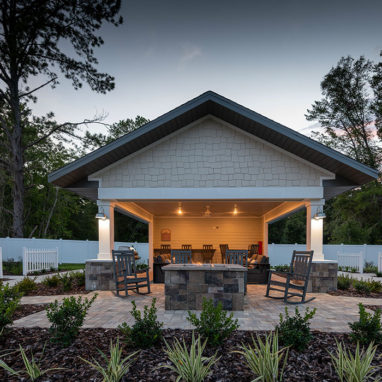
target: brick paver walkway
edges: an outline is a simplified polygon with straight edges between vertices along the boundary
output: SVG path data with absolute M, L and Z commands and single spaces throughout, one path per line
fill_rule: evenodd
M 159 284 L 153 284 L 151 295 L 138 295 L 133 293 L 127 298 L 116 297 L 112 292 L 104 291 L 98 292 L 98 297 L 89 311 L 84 327 L 91 328 L 97 327 L 114 328 L 125 321 L 130 325 L 134 323 L 130 312 L 132 308 L 131 301 L 135 300 L 139 309 L 151 303 L 153 297 L 157 297 L 158 319 L 164 322 L 164 328 L 177 328 L 190 329 L 190 325 L 186 319 L 187 311 L 164 311 L 164 286 Z M 312 322 L 311 328 L 324 331 L 343 332 L 348 330 L 348 323 L 358 319 L 358 303 L 360 302 L 371 305 L 382 305 L 382 299 L 372 299 L 334 296 L 326 294 L 311 294 L 316 296 L 315 300 L 300 307 L 300 312 L 306 306 L 317 308 L 317 312 Z M 239 319 L 240 329 L 245 330 L 271 330 L 279 321 L 279 314 L 284 312 L 285 304 L 280 300 L 269 299 L 264 297 L 265 291 L 265 285 L 248 285 L 248 292 L 245 298 L 245 310 L 241 312 L 234 312 L 234 316 Z M 42 311 L 15 321 L 13 326 L 20 327 L 50 327 L 44 310 Z M 32 296 L 22 298 L 22 304 L 48 303 L 65 296 Z M 293 312 L 294 306 L 288 305 L 289 310 Z M 92 296 L 91 292 L 87 297 Z

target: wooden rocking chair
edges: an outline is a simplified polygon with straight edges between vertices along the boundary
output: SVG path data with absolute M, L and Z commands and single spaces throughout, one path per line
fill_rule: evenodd
M 268 297 L 278 299 L 284 299 L 284 303 L 297 304 L 304 303 L 312 301 L 315 297 L 305 300 L 310 274 L 313 255 L 313 251 L 298 251 L 294 250 L 293 253 L 289 272 L 279 272 L 271 270 L 269 273 L 268 283 L 265 297 Z M 285 293 L 282 297 L 276 297 L 269 294 L 271 290 Z M 301 301 L 296 302 L 287 300 L 292 297 L 301 297 Z
M 126 296 L 128 296 L 128 290 L 135 290 L 136 293 L 145 294 L 150 293 L 149 266 L 145 269 L 140 269 L 138 273 L 135 261 L 135 255 L 133 251 L 129 250 L 112 250 L 114 276 L 116 285 L 116 293 L 118 297 L 121 291 L 124 291 Z M 140 293 L 139 289 L 143 287 L 147 287 L 148 293 Z M 141 275 L 146 272 L 145 276 Z

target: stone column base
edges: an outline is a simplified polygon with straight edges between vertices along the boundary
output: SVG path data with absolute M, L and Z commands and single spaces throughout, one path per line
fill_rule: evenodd
M 319 293 L 325 293 L 337 290 L 337 282 L 338 262 L 333 260 L 313 260 L 311 269 L 310 278 L 308 285 L 308 292 Z
M 115 290 L 115 285 L 113 269 L 113 263 L 111 259 L 92 259 L 86 261 L 85 274 L 85 286 L 86 290 Z

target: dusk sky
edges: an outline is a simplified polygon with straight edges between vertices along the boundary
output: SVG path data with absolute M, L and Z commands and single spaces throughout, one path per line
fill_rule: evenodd
M 382 1 L 323 0 L 317 1 L 304 0 L 254 1 L 194 1 L 139 0 L 133 1 L 123 1 L 124 24 L 118 28 L 107 26 L 101 32 L 106 44 L 96 52 L 100 62 L 99 69 L 116 76 L 116 89 L 103 96 L 90 91 L 86 84 L 81 91 L 75 91 L 66 79 L 54 90 L 46 89 L 39 92 L 39 102 L 32 107 L 37 115 L 53 110 L 58 121 L 78 121 L 103 112 L 108 114 L 107 122 L 113 122 L 138 115 L 153 119 L 179 105 L 208 90 L 212 90 L 285 125 L 299 131 L 313 123 L 306 121 L 304 114 L 313 101 L 320 98 L 320 80 L 342 56 L 350 55 L 356 57 L 363 55 L 375 61 L 380 59 L 379 53 L 382 49 Z

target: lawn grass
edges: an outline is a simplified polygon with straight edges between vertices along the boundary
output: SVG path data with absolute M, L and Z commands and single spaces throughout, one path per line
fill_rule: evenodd
M 85 264 L 77 263 L 62 263 L 61 265 L 60 263 L 58 267 L 59 271 L 63 271 L 78 270 L 85 269 Z

